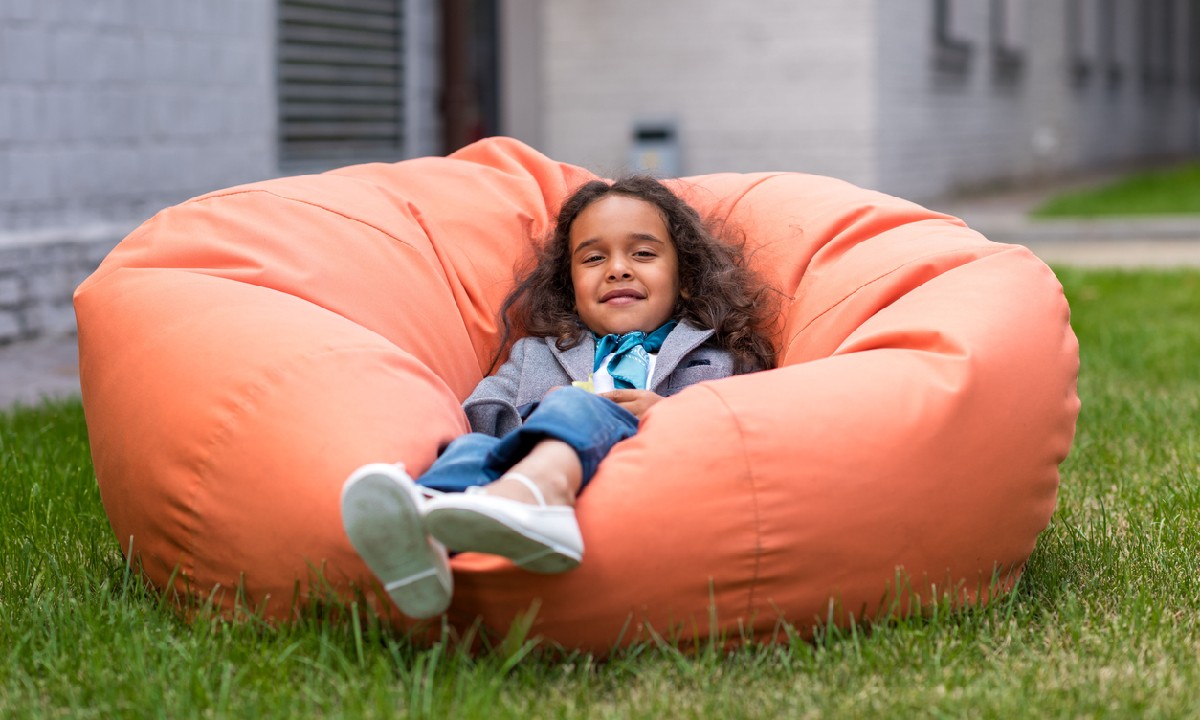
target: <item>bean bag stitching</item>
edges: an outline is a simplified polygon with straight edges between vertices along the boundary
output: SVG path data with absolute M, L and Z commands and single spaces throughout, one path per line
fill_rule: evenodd
M 742 192 L 730 204 L 721 221 L 722 225 L 729 223 L 739 206 L 749 193 L 768 181 L 789 175 L 789 173 L 779 172 L 775 173 L 765 174 Z M 752 258 L 752 256 L 767 245 L 761 245 L 755 247 L 750 253 L 747 259 Z M 688 189 L 694 191 L 702 186 L 694 182 Z M 803 228 L 795 225 L 802 235 Z M 784 294 L 790 299 L 794 300 L 793 296 Z M 714 192 L 710 189 L 705 188 L 710 193 Z M 781 293 L 782 289 L 778 288 Z
M 250 406 L 255 405 L 265 388 L 263 384 L 264 378 L 269 379 L 272 371 L 279 375 L 284 372 L 283 363 L 277 362 L 268 367 L 264 374 L 262 365 L 253 375 L 242 383 L 231 388 L 232 408 L 223 414 L 225 418 L 217 424 L 206 443 L 196 471 L 188 506 L 191 516 L 198 520 L 200 516 L 196 501 L 201 486 L 209 484 L 213 481 L 212 470 L 217 449 L 233 434 L 232 429 L 242 418 L 249 414 Z M 188 532 L 188 557 L 195 557 L 198 545 L 197 536 L 200 522 L 196 521 Z M 247 390 L 253 390 L 262 387 L 261 393 L 249 394 Z M 219 579 L 213 578 L 213 589 L 219 586 Z
M 244 416 L 248 409 L 245 403 L 237 403 L 226 419 L 213 432 L 198 465 L 185 504 L 191 521 L 186 532 L 186 541 L 181 544 L 184 551 L 184 558 L 192 561 L 180 560 L 179 565 L 184 578 L 195 577 L 199 527 L 200 523 L 197 502 L 202 487 L 212 479 L 205 470 L 211 467 L 216 446 L 228 437 L 230 428 L 234 422 Z M 412 243 L 380 228 L 374 224 L 312 201 L 292 197 L 261 188 L 249 188 L 233 191 L 215 193 L 191 200 L 177 207 L 201 204 L 242 195 L 261 194 L 313 207 L 368 227 L 415 252 L 420 256 L 419 249 Z M 428 237 L 428 232 L 422 220 L 413 212 L 414 221 Z M 246 399 L 246 384 L 238 392 L 232 393 L 235 397 Z M 439 265 L 444 278 L 447 272 L 439 258 Z M 310 354 L 304 357 L 310 360 L 317 355 Z M 324 350 L 320 355 L 338 351 Z M 268 288 L 281 292 L 278 288 Z M 298 298 L 310 302 L 308 298 Z M 191 268 L 178 268 L 185 271 Z M 278 364 L 272 367 L 278 369 Z
M 188 201 L 184 205 L 194 204 L 246 194 L 264 194 L 283 200 L 307 205 L 330 213 L 342 218 L 358 223 L 374 230 L 412 251 L 420 259 L 431 265 L 417 246 L 405 239 L 388 232 L 369 222 L 348 215 L 315 202 L 283 195 L 264 189 L 254 188 L 225 193 L 212 194 Z M 447 269 L 437 245 L 430 236 L 423 216 L 416 207 L 408 204 L 413 221 L 430 241 L 432 253 L 437 260 L 436 266 L 441 274 L 443 280 L 454 298 L 454 293 Z M 330 308 L 315 302 L 310 298 L 291 294 L 281 289 L 264 285 L 258 286 L 274 289 L 313 304 L 318 307 L 333 312 Z M 460 316 L 464 331 L 470 339 L 470 333 L 466 329 L 465 319 Z M 195 268 L 178 268 L 185 270 L 195 270 Z M 346 316 L 337 313 L 341 318 Z M 238 282 L 242 282 L 231 278 L 227 278 Z
M 451 296 L 457 298 L 451 278 L 451 274 L 446 266 L 446 261 L 438 243 L 434 242 L 426 224 L 426 219 L 419 209 L 410 203 L 406 203 L 411 215 L 413 222 L 430 242 L 430 249 L 437 262 L 433 263 L 429 262 L 418 247 L 411 242 L 362 219 L 350 216 L 342 212 L 313 201 L 291 197 L 267 190 L 255 188 L 229 193 L 207 196 L 191 202 L 197 202 L 243 194 L 260 193 L 319 209 L 370 228 L 410 250 L 416 254 L 418 258 L 437 268 L 446 287 L 450 290 Z M 460 319 L 465 334 L 470 339 L 470 333 L 466 328 L 466 320 L 462 317 L 460 308 Z M 315 304 L 326 309 L 330 309 L 323 305 Z M 311 302 L 309 298 L 302 298 Z
M 198 464 L 187 507 L 191 517 L 197 520 L 188 531 L 187 542 L 183 544 L 187 557 L 193 559 L 191 578 L 195 578 L 195 563 L 200 514 L 196 502 L 201 486 L 213 482 L 212 469 L 217 450 L 236 434 L 231 431 L 241 419 L 253 412 L 258 412 L 261 402 L 273 387 L 278 387 L 282 378 L 294 374 L 302 364 L 312 365 L 315 360 L 333 355 L 366 351 L 377 352 L 385 349 L 375 345 L 357 345 L 348 345 L 295 355 L 291 360 L 281 360 L 260 367 L 252 378 L 248 378 L 230 393 L 235 399 L 234 406 L 210 435 Z M 212 591 L 220 585 L 219 579 L 212 578 Z
M 702 383 L 696 387 L 705 389 L 714 396 L 727 413 L 738 434 L 738 443 L 741 449 L 741 456 L 746 469 L 746 476 L 749 481 L 751 498 L 754 534 L 754 562 L 747 599 L 747 610 L 739 617 L 744 618 L 751 618 L 754 607 L 754 599 L 760 577 L 763 548 L 763 542 L 761 522 L 761 514 L 759 508 L 758 489 L 754 481 L 752 466 L 747 453 L 745 437 L 745 432 L 740 423 L 737 415 L 721 395 L 707 383 Z
M 414 221 L 431 241 L 431 250 L 438 263 L 451 295 L 455 300 L 464 331 L 480 366 L 481 375 L 486 376 L 487 372 L 484 365 L 488 353 L 481 353 L 475 342 L 475 338 L 467 327 L 467 320 L 463 313 L 464 309 L 458 302 L 460 292 L 477 308 L 479 298 L 474 296 L 460 278 L 458 272 L 451 272 L 448 268 L 453 268 L 453 260 L 441 243 L 432 241 L 433 234 L 429 231 L 425 214 L 416 205 L 408 204 Z M 474 258 L 469 253 L 464 257 L 474 271 L 480 274 Z M 498 310 L 492 309 L 486 314 L 498 317 Z M 496 339 L 496 333 L 492 332 L 492 340 Z M 480 289 L 486 292 L 486 287 Z
M 189 201 L 183 205 L 195 204 L 232 197 L 238 195 L 261 193 L 287 201 L 303 204 L 320 209 L 343 218 L 369 227 L 389 238 L 416 250 L 420 250 L 410 242 L 360 218 L 355 217 L 313 201 L 284 195 L 265 189 L 254 188 L 256 189 L 246 189 L 233 192 L 210 195 Z M 416 223 L 424 232 L 425 228 L 422 223 Z
M 785 348 L 790 348 L 805 331 L 822 317 L 848 300 L 860 291 L 894 273 L 909 266 L 918 264 L 931 258 L 961 254 L 964 248 L 959 247 L 946 250 L 941 250 L 925 254 L 898 265 L 859 285 L 825 309 L 815 315 L 801 328 L 794 333 L 787 341 Z M 970 258 L 962 264 L 968 264 L 977 260 L 1002 252 L 1006 249 L 1002 245 L 1000 250 L 995 250 L 984 255 Z M 909 292 L 916 288 L 910 288 Z
M 757 188 L 762 184 L 768 181 L 781 177 L 785 173 L 772 173 L 767 174 L 756 181 L 737 196 L 737 198 L 730 203 L 728 212 L 726 214 L 725 221 L 727 222 L 730 216 L 732 216 L 740 203 L 744 200 L 749 193 Z

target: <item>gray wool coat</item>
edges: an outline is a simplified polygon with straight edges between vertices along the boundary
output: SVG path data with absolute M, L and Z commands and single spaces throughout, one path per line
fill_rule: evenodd
M 584 339 L 573 348 L 563 351 L 557 348 L 554 338 L 526 337 L 515 343 L 508 359 L 494 375 L 484 378 L 462 405 L 473 431 L 499 437 L 519 427 L 531 408 L 552 388 L 587 380 L 593 371 L 595 342 L 590 333 L 585 333 Z M 734 358 L 729 352 L 706 344 L 715 331 L 697 328 L 683 320 L 670 332 L 657 355 L 650 389 L 661 396 L 670 396 L 695 383 L 734 375 Z

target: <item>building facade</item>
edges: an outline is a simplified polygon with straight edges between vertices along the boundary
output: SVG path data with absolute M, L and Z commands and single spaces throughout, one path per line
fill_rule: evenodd
M 520 72 L 541 78 L 521 104 L 542 107 L 542 115 L 526 135 L 557 158 L 613 172 L 635 159 L 644 129 L 666 129 L 676 145 L 673 167 L 686 175 L 725 171 L 792 170 L 832 175 L 895 194 L 923 200 L 959 190 L 1200 152 L 1200 1 L 1183 0 L 759 0 L 749 3 L 555 0 L 536 4 L 541 26 L 529 37 L 513 42 L 539 47 L 542 55 Z
M 69 293 L 123 235 L 159 209 L 219 187 L 359 162 L 441 154 L 488 134 L 512 134 L 554 157 L 612 175 L 643 166 L 667 175 L 786 170 L 826 174 L 921 201 L 957 190 L 1200 152 L 1200 0 L 753 0 L 742 4 L 709 0 L 111 0 L 0 0 L 0 341 L 74 328 Z

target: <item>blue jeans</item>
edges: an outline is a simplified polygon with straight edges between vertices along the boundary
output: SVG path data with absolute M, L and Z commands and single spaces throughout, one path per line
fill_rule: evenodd
M 582 490 L 594 475 L 600 463 L 615 444 L 634 435 L 639 423 L 635 416 L 612 401 L 574 387 L 565 387 L 552 393 L 540 402 L 520 427 L 499 438 L 481 433 L 469 433 L 452 441 L 428 470 L 415 482 L 419 485 L 446 492 L 462 492 L 470 487 L 490 484 L 526 456 L 540 441 L 550 439 L 565 442 L 576 451 L 582 466 Z

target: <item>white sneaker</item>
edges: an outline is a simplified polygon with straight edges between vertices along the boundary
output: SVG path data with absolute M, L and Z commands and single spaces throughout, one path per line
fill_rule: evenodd
M 430 500 L 424 507 L 425 526 L 429 533 L 448 548 L 460 552 L 479 552 L 507 557 L 519 566 L 534 572 L 549 574 L 565 572 L 579 566 L 585 549 L 574 510 L 567 506 L 547 506 L 541 492 L 530 479 L 518 473 L 508 473 L 503 477 L 516 479 L 526 485 L 538 501 L 536 505 L 478 492 L 447 493 Z
M 426 533 L 422 519 L 422 508 L 426 500 L 401 465 L 369 464 L 357 469 L 345 482 L 341 498 L 342 522 L 352 545 L 404 614 L 414 618 L 429 618 L 442 614 L 449 606 L 453 589 L 453 580 L 445 547 Z

